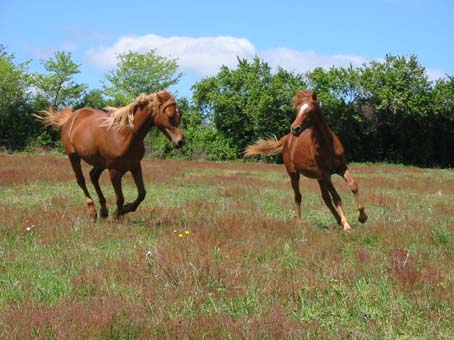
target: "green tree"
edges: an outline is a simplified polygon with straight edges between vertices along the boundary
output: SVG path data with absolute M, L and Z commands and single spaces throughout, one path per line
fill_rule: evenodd
M 454 166 L 454 76 L 447 76 L 446 78 L 437 80 L 433 88 L 432 95 L 434 115 L 433 116 L 432 122 L 434 153 L 433 157 L 434 163 L 444 166 Z
M 87 92 L 78 102 L 75 106 L 74 109 L 76 109 L 84 107 L 90 107 L 98 109 L 102 109 L 107 106 L 107 103 L 105 98 L 104 98 L 102 90 L 98 89 L 94 89 Z
M 393 161 L 420 164 L 430 164 L 433 151 L 433 131 L 432 127 L 434 111 L 432 101 L 432 89 L 431 84 L 428 80 L 425 68 L 419 64 L 415 56 L 408 57 L 387 55 L 384 61 L 374 61 L 357 68 L 350 67 L 346 68 L 333 67 L 327 71 L 319 68 L 305 74 L 311 87 L 317 91 L 322 102 L 325 113 L 330 123 L 343 142 L 349 158 L 358 161 Z
M 360 80 L 364 95 L 363 102 L 371 108 L 370 113 L 376 123 L 376 129 L 377 133 L 375 143 L 369 146 L 381 148 L 374 151 L 381 159 L 402 162 L 425 164 L 430 159 L 433 147 L 430 142 L 433 140 L 432 131 L 430 127 L 433 111 L 431 100 L 431 84 L 428 80 L 426 70 L 417 60 L 416 56 L 405 57 L 387 55 L 384 61 L 373 61 L 366 67 L 362 69 Z M 426 142 L 421 143 L 422 139 Z
M 65 106 L 74 106 L 88 86 L 77 83 L 73 80 L 74 75 L 78 74 L 80 65 L 71 60 L 71 52 L 56 51 L 52 57 L 46 60 L 42 60 L 41 62 L 48 74 L 34 74 L 34 84 L 38 90 L 38 95 L 47 100 L 50 106 L 57 108 L 61 108 Z
M 443 117 L 450 121 L 454 121 L 454 76 L 446 76 L 448 77 L 437 80 L 433 88 L 433 92 L 434 112 L 436 116 Z
M 216 129 L 228 143 L 229 147 L 236 149 L 237 156 L 241 155 L 246 145 L 254 140 L 272 135 L 281 136 L 289 131 L 289 127 L 294 116 L 291 99 L 298 89 L 305 87 L 301 75 L 295 75 L 282 69 L 273 74 L 268 64 L 256 57 L 250 62 L 244 59 L 238 59 L 238 67 L 232 70 L 224 65 L 216 76 L 204 79 L 193 86 L 193 98 L 197 109 L 205 120 L 213 123 Z
M 225 160 L 231 160 L 237 158 L 236 149 L 230 145 L 229 141 L 221 134 L 219 134 L 216 128 L 211 122 L 204 118 L 200 111 L 192 104 L 184 98 L 179 101 L 179 108 L 184 113 L 183 120 L 184 133 L 187 141 L 189 141 L 181 151 L 185 158 L 192 159 L 202 159 L 218 161 Z
M 427 76 L 426 70 L 417 60 L 416 56 L 413 55 L 409 57 L 387 55 L 384 61 L 373 61 L 362 71 L 361 80 L 362 85 L 365 89 L 364 93 L 368 100 L 376 105 L 377 110 L 385 113 L 403 117 L 416 116 L 423 117 L 429 114 L 430 91 L 431 85 Z
M 115 106 L 125 105 L 143 93 L 149 94 L 169 87 L 177 83 L 181 77 L 181 73 L 176 73 L 178 64 L 176 59 L 167 58 L 157 55 L 156 50 L 153 49 L 146 53 L 130 52 L 117 55 L 118 59 L 117 68 L 106 75 L 106 79 L 110 84 L 103 83 L 103 91 L 107 96 L 111 98 L 111 104 Z
M 30 77 L 27 72 L 29 61 L 16 64 L 14 61 L 15 57 L 14 54 L 8 54 L 5 47 L 0 44 L 0 145 L 6 145 L 9 149 L 25 146 L 29 137 L 37 127 L 29 113 L 31 112 L 31 104 Z

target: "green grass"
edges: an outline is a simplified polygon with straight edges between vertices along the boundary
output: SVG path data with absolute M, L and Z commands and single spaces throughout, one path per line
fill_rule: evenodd
M 321 200 L 317 183 L 308 179 L 301 179 L 303 198 L 303 226 L 295 222 L 293 195 L 284 168 L 276 165 L 174 161 L 143 161 L 147 197 L 137 211 L 126 216 L 118 224 L 109 219 L 92 224 L 85 216 L 84 198 L 74 179 L 68 162 L 53 157 L 0 155 L 0 304 L 0 339 L 340 339 L 451 339 L 454 332 L 453 319 L 454 197 L 454 174 L 453 170 L 423 169 L 399 166 L 354 164 L 351 171 L 358 182 L 370 221 L 364 225 L 358 224 L 353 196 L 339 177 L 334 182 L 343 200 L 346 214 L 353 227 L 351 234 L 342 232 Z M 102 175 L 101 184 L 112 213 L 115 199 L 106 173 Z M 136 190 L 129 175 L 124 181 L 124 191 L 128 201 L 135 198 Z

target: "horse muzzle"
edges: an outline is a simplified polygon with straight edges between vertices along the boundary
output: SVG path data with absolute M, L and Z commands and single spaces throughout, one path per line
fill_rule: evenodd
M 173 141 L 173 143 L 174 147 L 178 149 L 179 148 L 183 147 L 185 144 L 185 139 L 183 138 L 177 141 Z
M 302 126 L 300 125 L 298 125 L 294 127 L 292 125 L 291 129 L 291 133 L 295 136 L 298 137 L 301 133 L 303 130 Z

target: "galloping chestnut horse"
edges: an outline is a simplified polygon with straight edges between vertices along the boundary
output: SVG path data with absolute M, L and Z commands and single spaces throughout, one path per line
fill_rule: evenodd
M 140 163 L 145 151 L 143 140 L 148 131 L 154 126 L 161 130 L 176 148 L 182 147 L 185 142 L 180 123 L 181 115 L 174 98 L 168 91 L 164 90 L 150 95 L 142 95 L 125 107 L 117 108 L 107 107 L 108 112 L 90 108 L 83 108 L 73 111 L 69 108 L 59 112 L 52 110 L 43 111 L 43 116 L 34 115 L 48 125 L 58 130 L 62 126 L 62 142 L 70 161 L 79 185 L 85 194 L 89 215 L 92 220 L 96 220 L 97 214 L 93 200 L 89 194 L 81 168 L 81 158 L 93 167 L 90 172 L 90 177 L 99 198 L 101 217 L 106 218 L 108 214 L 105 198 L 99 185 L 99 177 L 105 169 L 109 170 L 110 178 L 116 194 L 116 210 L 113 217 L 116 221 L 122 215 L 135 210 L 145 197 L 145 191 Z M 122 191 L 121 181 L 122 177 L 127 171 L 131 172 L 138 191 L 138 195 L 135 201 L 124 205 L 124 197 Z
M 297 219 L 301 223 L 301 195 L 299 187 L 300 174 L 310 178 L 317 179 L 320 187 L 323 200 L 334 216 L 338 224 L 342 226 L 345 232 L 351 228 L 343 212 L 341 199 L 331 180 L 331 174 L 338 174 L 345 179 L 354 195 L 359 211 L 359 222 L 365 223 L 368 219 L 358 193 L 358 185 L 352 177 L 346 164 L 343 147 L 340 141 L 329 125 L 322 112 L 315 92 L 308 90 L 298 92 L 294 99 L 294 107 L 297 112 L 296 118 L 291 125 L 291 132 L 279 139 L 260 140 L 246 148 L 245 155 L 248 156 L 268 154 L 281 154 L 294 191 Z

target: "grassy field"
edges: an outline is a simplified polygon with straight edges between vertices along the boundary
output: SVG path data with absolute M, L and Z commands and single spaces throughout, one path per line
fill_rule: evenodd
M 294 222 L 293 196 L 284 167 L 278 165 L 145 160 L 142 164 L 148 196 L 137 211 L 126 216 L 118 223 L 107 220 L 92 224 L 87 220 L 83 195 L 75 180 L 68 160 L 63 157 L 0 154 L 0 339 L 454 339 L 454 171 L 383 165 L 351 165 L 352 172 L 358 183 L 370 222 L 359 225 L 353 196 L 339 176 L 334 179 L 353 229 L 351 233 L 342 232 L 322 202 L 316 181 L 303 178 L 301 184 L 303 195 L 303 226 Z M 112 214 L 115 199 L 108 175 L 104 172 L 101 181 Z M 137 195 L 130 175 L 124 181 L 125 195 L 128 201 Z

